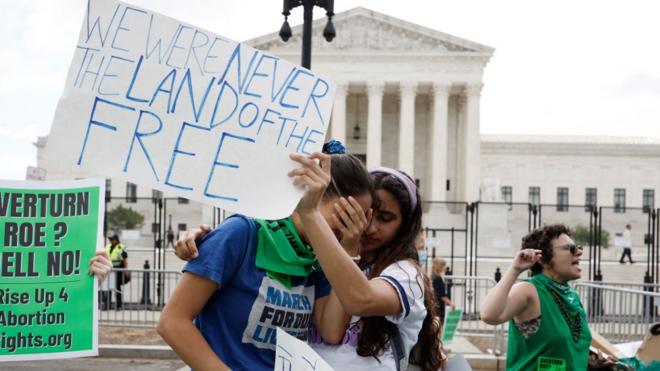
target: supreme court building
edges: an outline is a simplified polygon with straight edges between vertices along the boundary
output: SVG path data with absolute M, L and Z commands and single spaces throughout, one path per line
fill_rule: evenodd
M 411 23 L 363 8 L 356 8 L 336 15 L 333 20 L 338 31 L 335 39 L 328 43 L 320 37 L 326 20 L 322 19 L 313 24 L 312 69 L 325 75 L 338 86 L 328 137 L 342 141 L 349 152 L 360 155 L 369 167 L 388 166 L 402 170 L 418 181 L 427 198 L 440 201 L 451 200 L 477 200 L 479 189 L 479 145 L 480 96 L 484 69 L 493 53 L 493 48 Z M 276 32 L 249 40 L 248 44 L 296 63 L 300 60 L 301 26 L 294 28 L 292 38 L 285 44 Z

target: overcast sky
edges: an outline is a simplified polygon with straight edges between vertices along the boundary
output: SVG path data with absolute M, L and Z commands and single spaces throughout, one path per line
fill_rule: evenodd
M 550 1 L 530 0 L 406 0 L 335 0 L 337 12 L 360 6 L 493 47 L 497 50 L 485 70 L 481 110 L 481 130 L 483 134 L 532 134 L 633 136 L 660 137 L 660 2 L 652 0 L 554 0 Z M 0 139 L 0 179 L 24 179 L 26 166 L 36 164 L 36 149 L 32 144 L 38 136 L 48 134 L 57 102 L 61 93 L 82 22 L 86 0 L 0 0 Z M 282 21 L 280 0 L 131 0 L 127 2 L 174 17 L 232 39 L 240 41 L 279 30 Z M 290 19 L 293 25 L 302 22 L 302 9 L 295 9 Z

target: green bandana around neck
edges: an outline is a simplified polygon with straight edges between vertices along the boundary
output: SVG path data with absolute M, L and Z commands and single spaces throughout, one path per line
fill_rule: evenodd
M 581 315 L 582 309 L 577 293 L 570 289 L 569 284 L 558 282 L 543 274 L 539 274 L 532 278 L 544 285 L 550 292 L 553 299 L 559 308 L 561 314 L 569 327 L 573 340 L 577 342 L 583 326 L 582 320 L 583 321 L 587 320 Z
M 291 276 L 306 277 L 318 268 L 315 252 L 301 240 L 290 217 L 273 221 L 254 219 L 260 226 L 258 233 L 258 240 L 255 266 L 264 269 L 269 277 L 279 282 L 291 290 Z

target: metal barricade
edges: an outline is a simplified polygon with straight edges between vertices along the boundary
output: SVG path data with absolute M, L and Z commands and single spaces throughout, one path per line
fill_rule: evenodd
M 162 309 L 175 288 L 181 275 L 180 271 L 172 270 L 120 269 L 116 267 L 105 280 L 99 285 L 98 304 L 100 311 L 99 324 L 107 326 L 154 327 L 158 322 Z
M 499 354 L 504 354 L 504 348 L 505 324 L 500 324 L 495 326 L 487 324 L 481 320 L 479 310 L 481 302 L 488 292 L 495 286 L 496 282 L 492 278 L 475 276 L 448 276 L 445 276 L 447 290 L 453 303 L 458 307 L 464 310 L 462 319 L 457 330 L 457 334 L 465 336 L 484 337 L 492 337 L 492 351 Z
M 648 291 L 660 292 L 660 284 L 646 283 L 627 282 L 621 281 L 598 281 L 580 280 L 575 282 L 575 284 L 580 283 L 584 283 L 598 285 L 604 285 L 604 286 L 635 290 Z
M 615 343 L 641 340 L 647 331 L 649 324 L 660 321 L 660 316 L 658 312 L 658 306 L 660 302 L 660 293 L 610 286 L 609 282 L 602 284 L 576 282 L 573 287 L 578 293 L 587 314 L 587 318 L 589 325 L 611 342 Z

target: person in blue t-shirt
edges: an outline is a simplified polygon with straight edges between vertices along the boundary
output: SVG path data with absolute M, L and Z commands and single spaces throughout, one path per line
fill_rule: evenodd
M 324 337 L 327 329 L 334 329 L 333 316 L 323 316 L 330 287 L 318 265 L 314 251 L 308 245 L 308 238 L 297 208 L 290 218 L 273 221 L 258 220 L 238 215 L 229 218 L 202 240 L 198 256 L 184 267 L 184 274 L 161 315 L 157 330 L 163 338 L 190 367 L 201 370 L 272 370 L 275 362 L 276 327 L 280 328 L 305 341 L 312 322 Z M 333 240 L 340 236 L 339 230 L 331 216 L 335 213 L 334 205 L 340 197 L 352 197 L 363 210 L 369 210 L 373 197 L 371 180 L 363 164 L 355 156 L 344 154 L 333 154 L 329 183 L 333 185 L 326 189 L 319 205 L 320 212 L 334 233 Z M 319 189 L 311 180 L 317 177 L 312 167 L 300 161 L 319 159 L 319 153 L 306 157 L 292 154 L 292 159 L 301 163 L 302 172 L 294 170 L 290 173 L 295 185 L 307 188 L 301 204 Z
M 413 180 L 404 173 L 388 168 L 370 169 L 377 197 L 374 211 L 362 212 L 363 208 L 351 197 L 339 199 L 335 207 L 334 227 L 339 228 L 342 242 L 339 244 L 332 229 L 320 213 L 323 203 L 323 189 L 334 186 L 328 174 L 322 174 L 328 159 L 319 154 L 321 167 L 305 158 L 295 158 L 305 166 L 292 172 L 292 176 L 305 177 L 304 183 L 316 192 L 307 192 L 297 209 L 319 261 L 333 288 L 323 310 L 326 321 L 323 335 L 313 323 L 308 340 L 311 346 L 335 369 L 379 369 L 388 370 L 405 369 L 408 362 L 419 366 L 422 371 L 441 369 L 444 360 L 439 339 L 440 323 L 435 321 L 433 291 L 418 262 L 416 249 L 413 242 L 421 229 L 421 199 Z M 176 244 L 175 255 L 184 260 L 196 259 L 197 255 L 196 240 L 208 233 L 209 228 L 203 225 L 199 230 L 187 232 Z M 391 345 L 393 337 L 397 338 L 399 347 Z M 353 261 L 359 261 L 359 267 Z

